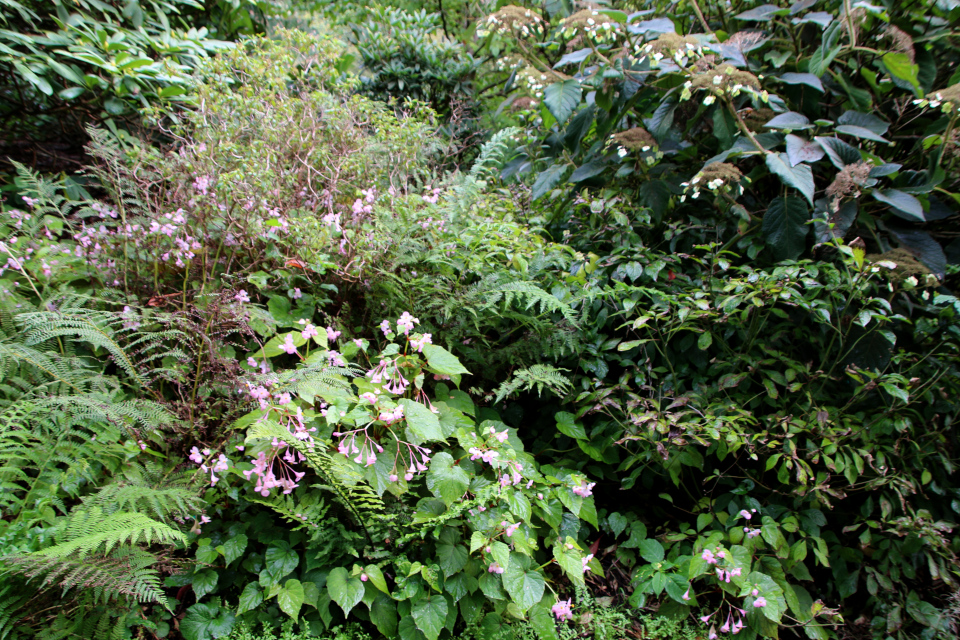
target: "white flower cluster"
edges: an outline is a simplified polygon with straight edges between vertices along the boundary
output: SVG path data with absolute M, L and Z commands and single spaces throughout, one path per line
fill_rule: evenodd
M 536 98 L 540 98 L 544 95 L 542 90 L 544 86 L 543 82 L 547 79 L 545 74 L 541 74 L 538 76 L 532 74 L 525 77 L 527 88 Z

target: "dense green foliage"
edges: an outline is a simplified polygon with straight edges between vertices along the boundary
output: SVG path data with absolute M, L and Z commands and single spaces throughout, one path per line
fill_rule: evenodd
M 754 2 L 493 3 L 145 2 L 0 0 L 0 106 L 13 144 L 64 139 L 86 145 L 83 174 L 42 175 L 46 162 L 10 163 L 0 228 L 0 638 L 267 638 L 549 640 L 636 638 L 946 638 L 960 635 L 960 489 L 956 429 L 960 392 L 960 300 L 957 296 L 960 104 L 960 6 L 956 0 Z

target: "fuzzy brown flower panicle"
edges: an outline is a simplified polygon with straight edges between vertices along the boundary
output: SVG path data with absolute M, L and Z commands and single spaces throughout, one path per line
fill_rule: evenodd
M 654 137 L 646 130 L 640 127 L 636 127 L 618 133 L 611 136 L 611 142 L 619 145 L 630 151 L 644 150 L 644 148 L 656 148 L 658 145 Z
M 923 107 L 940 108 L 944 113 L 951 114 L 960 110 L 960 82 L 946 88 L 932 92 L 922 99 L 916 100 L 913 103 Z
M 615 40 L 620 30 L 620 25 L 595 9 L 586 8 L 579 11 L 564 19 L 561 24 L 561 31 L 566 38 L 572 38 L 576 36 L 588 36 L 598 41 Z
M 759 92 L 761 88 L 758 78 L 748 71 L 739 69 L 728 63 L 724 63 L 700 73 L 695 73 L 691 80 L 693 88 L 706 89 L 716 93 L 734 92 L 740 89 L 749 88 Z
M 702 73 L 716 66 L 716 56 L 713 54 L 707 54 L 697 60 L 694 64 L 694 73 Z
M 481 37 L 489 33 L 504 34 L 511 33 L 518 36 L 527 37 L 543 34 L 544 30 L 544 24 L 542 19 L 535 11 L 513 5 L 507 5 L 481 21 L 478 33 Z
M 537 100 L 531 97 L 525 96 L 521 96 L 514 100 L 511 106 L 511 111 L 520 111 L 530 109 L 535 107 L 539 104 Z
M 867 181 L 872 165 L 865 162 L 859 162 L 844 167 L 836 176 L 834 180 L 826 189 L 826 195 L 831 199 L 831 206 L 835 211 L 841 199 L 851 196 L 859 197 L 861 189 Z
M 713 182 L 719 179 L 726 184 L 739 184 L 743 178 L 742 172 L 733 164 L 722 162 L 715 162 L 701 169 L 701 180 L 705 183 Z
M 866 255 L 866 259 L 870 262 L 875 263 L 891 263 L 897 265 L 889 271 L 890 280 L 900 281 L 912 276 L 922 276 L 933 275 L 929 268 L 919 261 L 915 255 L 908 250 L 902 247 L 879 254 L 870 254 Z
M 663 33 L 657 38 L 644 46 L 644 52 L 653 54 L 658 53 L 662 54 L 666 57 L 672 57 L 676 51 L 684 51 L 689 49 L 687 45 L 694 47 L 698 46 L 698 40 L 691 36 L 681 36 L 675 33 Z
M 743 189 L 740 183 L 745 180 L 749 181 L 736 166 L 728 163 L 715 162 L 706 166 L 687 182 L 680 183 L 684 188 L 684 194 L 680 197 L 681 202 L 685 201 L 688 193 L 692 199 L 698 198 L 702 188 L 715 193 L 728 192 L 735 196 L 743 194 Z

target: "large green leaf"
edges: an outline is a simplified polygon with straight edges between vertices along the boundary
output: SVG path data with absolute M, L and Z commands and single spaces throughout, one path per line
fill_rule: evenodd
M 650 563 L 657 563 L 663 561 L 665 554 L 664 549 L 661 543 L 654 539 L 645 539 L 640 543 L 638 547 L 641 557 Z
M 263 601 L 263 594 L 257 582 L 249 582 L 246 586 L 241 594 L 236 614 L 238 615 L 254 609 L 260 605 Z
M 557 162 L 539 174 L 531 189 L 531 196 L 534 201 L 541 198 L 559 184 L 569 165 L 559 162 Z
M 196 573 L 192 579 L 192 588 L 198 600 L 202 598 L 206 595 L 213 592 L 216 588 L 218 580 L 217 572 L 212 569 L 206 569 Z
M 766 153 L 766 164 L 770 171 L 778 175 L 784 184 L 798 189 L 812 205 L 815 188 L 812 170 L 807 164 L 800 164 L 792 167 L 789 158 L 785 153 Z
M 305 599 L 305 594 L 303 586 L 299 580 L 293 579 L 289 579 L 281 588 L 277 595 L 279 607 L 285 613 L 293 619 L 297 619 L 301 608 Z
M 766 244 L 773 252 L 776 260 L 795 259 L 801 255 L 805 247 L 805 239 L 809 229 L 806 223 L 809 218 L 809 209 L 799 198 L 788 196 L 776 198 L 772 201 L 763 218 L 761 234 Z
M 554 600 L 550 597 L 543 598 L 531 608 L 528 614 L 528 619 L 530 624 L 533 628 L 540 640 L 558 640 L 558 636 L 555 620 L 551 610 Z
M 582 96 L 582 89 L 579 81 L 572 78 L 551 84 L 545 89 L 543 101 L 547 108 L 561 126 L 563 125 L 579 104 Z
M 389 596 L 380 593 L 370 606 L 370 619 L 385 638 L 396 638 L 398 623 L 397 605 Z
M 285 542 L 276 543 L 267 550 L 265 555 L 266 569 L 278 580 L 284 577 L 296 569 L 299 563 L 299 557 L 296 551 L 290 548 L 289 544 Z
M 217 552 L 223 555 L 226 563 L 229 564 L 242 556 L 248 542 L 248 538 L 243 534 L 239 534 L 230 538 L 227 542 L 216 547 Z
M 888 205 L 894 209 L 894 213 L 903 218 L 921 221 L 925 221 L 925 217 L 923 207 L 921 203 L 918 199 L 911 195 L 902 191 L 892 189 L 883 191 L 875 189 L 870 192 L 875 199 Z
M 444 348 L 436 345 L 429 344 L 423 346 L 423 353 L 427 361 L 429 368 L 438 374 L 451 376 L 456 375 L 471 374 L 461 363 L 457 357 Z
M 185 617 L 180 623 L 180 632 L 186 640 L 208 640 L 225 637 L 230 633 L 235 623 L 236 618 L 232 612 L 213 604 L 199 603 L 189 608 Z
M 412 433 L 417 444 L 424 442 L 440 441 L 444 440 L 443 434 L 438 417 L 422 404 L 410 399 L 400 399 L 398 403 L 403 406 L 409 433 Z
M 449 453 L 441 452 L 433 455 L 427 475 L 427 486 L 434 495 L 444 501 L 448 506 L 461 499 L 469 486 L 470 479 L 465 470 L 455 464 L 455 460 Z
M 436 640 L 444 627 L 448 611 L 447 599 L 440 595 L 433 595 L 428 597 L 423 597 L 413 604 L 411 611 L 416 627 L 430 640 Z
M 919 82 L 919 65 L 913 63 L 913 59 L 905 53 L 897 52 L 890 52 L 883 55 L 882 60 L 883 65 L 894 80 L 894 82 L 900 81 L 899 84 L 909 87 L 919 98 L 922 94 Z
M 513 558 L 502 577 L 504 586 L 511 598 L 522 611 L 526 611 L 542 599 L 545 587 L 543 576 L 537 570 L 526 570 L 522 567 L 522 563 L 515 558 Z
M 469 555 L 465 546 L 461 545 L 443 544 L 437 545 L 437 557 L 446 578 L 448 578 L 462 570 L 468 561 Z
M 331 571 L 327 579 L 327 588 L 331 598 L 343 609 L 345 617 L 362 600 L 365 589 L 362 581 L 358 578 L 349 576 L 348 572 L 343 567 L 337 567 Z

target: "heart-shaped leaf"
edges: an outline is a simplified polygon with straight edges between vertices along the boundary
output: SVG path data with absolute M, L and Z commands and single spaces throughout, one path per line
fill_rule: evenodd
M 358 578 L 349 576 L 348 572 L 343 567 L 337 567 L 331 571 L 327 579 L 327 588 L 331 598 L 335 602 L 343 609 L 345 617 L 362 600 L 365 589 L 362 581 Z

